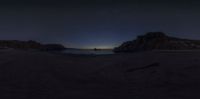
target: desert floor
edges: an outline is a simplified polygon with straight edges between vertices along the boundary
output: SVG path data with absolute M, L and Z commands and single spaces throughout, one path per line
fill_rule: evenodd
M 11 50 L 0 50 L 0 99 L 200 99 L 200 51 L 153 51 L 133 53 L 132 54 L 128 53 L 111 55 L 76 55 L 31 51 L 14 50 L 10 49 Z

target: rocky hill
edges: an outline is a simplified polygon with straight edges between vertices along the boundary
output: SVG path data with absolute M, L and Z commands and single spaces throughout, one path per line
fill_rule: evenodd
M 42 46 L 42 50 L 48 51 L 57 50 L 62 50 L 66 49 L 63 45 L 59 44 L 46 44 Z
M 144 35 L 140 36 L 139 35 L 136 39 L 136 40 L 126 42 L 119 46 L 114 49 L 114 52 L 118 53 L 121 52 L 134 52 L 139 51 L 152 50 L 156 49 L 165 50 L 187 50 L 196 49 L 200 49 L 200 40 L 194 40 L 184 39 L 173 37 L 168 36 L 161 32 L 150 32 Z
M 66 49 L 63 45 L 57 44 L 42 44 L 38 42 L 30 40 L 31 41 L 27 41 L 11 40 L 0 40 L 0 48 L 3 49 L 7 48 L 18 49 L 23 49 L 27 50 L 28 49 L 34 49 L 46 51 L 53 50 L 62 50 Z

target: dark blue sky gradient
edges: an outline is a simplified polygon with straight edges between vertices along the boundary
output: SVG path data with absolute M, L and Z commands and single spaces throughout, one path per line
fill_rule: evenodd
M 43 43 L 61 43 L 67 47 L 86 48 L 92 48 L 96 47 L 103 48 L 111 48 L 117 46 L 123 42 L 128 40 L 132 40 L 138 35 L 143 34 L 147 32 L 160 31 L 167 33 L 168 35 L 186 38 L 196 39 L 200 39 L 200 12 L 199 2 L 190 0 L 186 1 L 182 0 L 164 1 L 165 0 L 160 1 L 138 0 L 134 1 L 122 0 L 124 1 L 116 0 L 95 0 L 51 1 L 30 1 L 24 1 L 16 2 L 11 0 L 3 3 L 2 1 L 0 9 L 0 39 L 31 40 L 35 40 L 39 41 Z

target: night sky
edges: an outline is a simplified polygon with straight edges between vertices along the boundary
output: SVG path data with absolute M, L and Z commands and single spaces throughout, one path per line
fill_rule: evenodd
M 179 0 L 134 0 L 129 1 L 127 0 L 61 0 L 54 0 L 56 1 L 50 0 L 46 1 L 46 0 L 8 0 L 0 3 L 0 39 L 5 40 L 35 40 L 44 43 L 61 43 L 67 47 L 86 48 L 111 48 L 117 46 L 123 42 L 129 40 L 133 40 L 136 36 L 149 32 L 159 31 L 167 33 L 168 35 L 186 38 L 196 39 L 200 39 L 200 2 L 197 0 L 187 0 L 189 1 Z

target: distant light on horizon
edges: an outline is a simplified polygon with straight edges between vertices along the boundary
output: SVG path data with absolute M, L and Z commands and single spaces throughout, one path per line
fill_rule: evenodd
M 112 49 L 118 46 L 119 45 L 101 45 L 95 44 L 97 45 L 93 44 L 92 45 L 88 45 L 76 46 L 64 46 L 67 48 L 71 48 L 84 49 L 95 49 L 93 48 L 102 49 Z
M 113 46 L 91 46 L 89 47 L 81 47 L 84 49 L 92 49 L 96 48 L 99 49 L 113 49 L 115 47 Z

